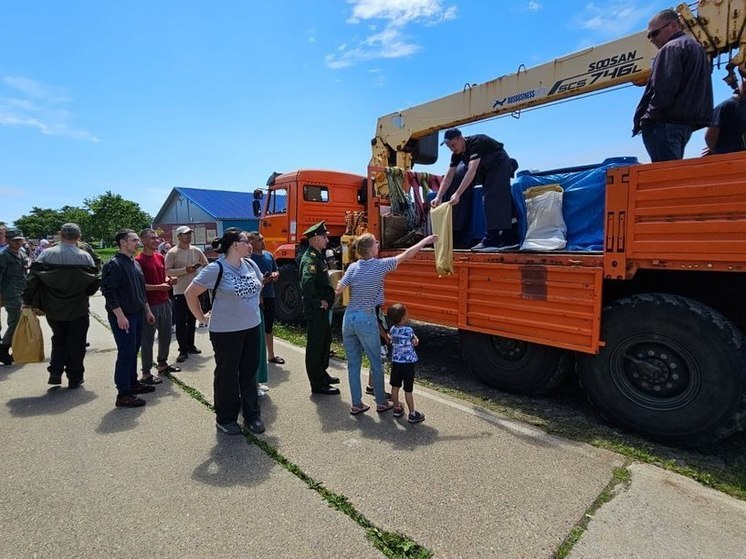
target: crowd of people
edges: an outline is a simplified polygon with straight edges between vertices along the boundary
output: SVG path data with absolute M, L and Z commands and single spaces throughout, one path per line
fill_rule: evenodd
M 65 223 L 59 233 L 59 243 L 46 242 L 28 267 L 22 247 L 26 240 L 18 229 L 1 228 L 0 289 L 9 320 L 2 339 L 0 361 L 11 365 L 10 343 L 23 306 L 46 318 L 52 333 L 48 385 L 61 385 L 65 376 L 72 390 L 84 384 L 90 297 L 100 289 L 117 350 L 113 374 L 116 391 L 115 407 L 135 408 L 147 405 L 142 395 L 154 392 L 164 376 L 182 370 L 169 360 L 174 322 L 178 349 L 176 362 L 184 363 L 191 354 L 202 352 L 195 345 L 195 322 L 207 323 L 214 356 L 214 400 L 217 429 L 229 435 L 240 434 L 239 415 L 243 416 L 245 427 L 254 433 L 264 433 L 259 401 L 266 393 L 266 363 L 281 365 L 286 361 L 274 352 L 274 283 L 279 277 L 278 266 L 259 232 L 230 228 L 211 243 L 219 258 L 210 264 L 201 249 L 191 244 L 192 229 L 182 225 L 175 230 L 178 243 L 172 247 L 153 229 L 117 231 L 115 238 L 117 253 L 102 267 L 82 240 L 82 231 L 76 223 Z M 328 374 L 331 338 L 331 311 L 338 294 L 348 286 L 353 294 L 344 318 L 343 337 L 347 353 L 352 415 L 357 415 L 369 409 L 362 401 L 360 373 L 363 352 L 371 362 L 370 392 L 374 394 L 379 414 L 392 409 L 396 418 L 404 415 L 398 392 L 403 386 L 411 423 L 423 422 L 425 415 L 414 408 L 413 389 L 416 337 L 407 323 L 406 310 L 400 304 L 389 309 L 390 332 L 382 326 L 377 311 L 383 304 L 383 277 L 436 238 L 432 235 L 395 257 L 378 259 L 378 241 L 369 233 L 358 238 L 355 248 L 360 258 L 341 279 L 336 291 L 331 286 L 323 252 L 328 242 L 328 232 L 323 221 L 305 231 L 309 246 L 302 260 L 300 285 L 306 307 L 307 329 L 306 367 L 312 395 L 337 395 L 339 379 Z M 384 391 L 381 339 L 393 346 L 392 393 Z

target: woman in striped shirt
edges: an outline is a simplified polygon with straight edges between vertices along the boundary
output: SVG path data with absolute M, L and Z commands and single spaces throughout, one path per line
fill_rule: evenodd
M 380 244 L 372 234 L 366 233 L 358 238 L 355 247 L 359 260 L 351 264 L 337 286 L 335 291 L 339 295 L 346 287 L 350 287 L 350 299 L 344 315 L 342 332 L 344 345 L 347 355 L 348 373 L 352 404 L 350 411 L 354 416 L 371 408 L 362 402 L 362 390 L 360 377 L 363 351 L 367 355 L 370 363 L 377 409 L 379 413 L 393 408 L 393 403 L 386 398 L 382 363 L 380 357 L 380 342 L 378 325 L 375 308 L 384 303 L 383 284 L 385 275 L 395 270 L 399 263 L 412 257 L 424 247 L 437 241 L 437 235 L 431 235 L 396 256 L 378 259 Z

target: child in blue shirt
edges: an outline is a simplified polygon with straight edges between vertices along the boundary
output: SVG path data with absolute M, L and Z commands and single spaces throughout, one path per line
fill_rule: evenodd
M 413 394 L 413 388 L 415 372 L 415 364 L 418 358 L 414 348 L 418 345 L 419 341 L 412 328 L 407 326 L 408 318 L 405 306 L 397 303 L 390 306 L 387 312 L 387 319 L 391 325 L 389 331 L 392 347 L 392 366 L 390 378 L 391 392 L 391 399 L 394 403 L 393 414 L 396 418 L 404 416 L 404 411 L 399 401 L 399 391 L 403 385 L 405 399 L 409 412 L 408 419 L 409 423 L 418 423 L 424 421 L 425 415 L 415 409 Z

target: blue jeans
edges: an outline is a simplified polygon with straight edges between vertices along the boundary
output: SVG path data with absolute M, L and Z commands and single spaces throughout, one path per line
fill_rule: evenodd
M 141 342 L 143 317 L 141 313 L 126 316 L 129 321 L 129 331 L 119 329 L 116 316 L 109 312 L 108 317 L 118 350 L 114 374 L 114 380 L 119 394 L 124 395 L 130 394 L 133 385 L 137 383 L 137 357 Z
M 364 311 L 348 310 L 344 314 L 342 330 L 344 347 L 347 355 L 348 377 L 351 395 L 352 405 L 357 406 L 362 403 L 361 372 L 363 350 L 370 361 L 376 403 L 380 405 L 386 402 L 382 360 L 380 356 L 380 338 L 377 319 L 374 310 Z
M 683 159 L 685 147 L 689 140 L 692 134 L 692 128 L 690 125 L 669 123 L 654 123 L 656 124 L 646 125 L 642 130 L 642 136 L 645 147 L 650 157 L 652 162 L 666 161 Z

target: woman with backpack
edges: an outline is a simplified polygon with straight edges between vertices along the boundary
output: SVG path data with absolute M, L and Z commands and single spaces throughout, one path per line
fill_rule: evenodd
M 216 365 L 214 376 L 214 401 L 217 428 L 226 434 L 235 435 L 242 433 L 237 421 L 239 412 L 243 413 L 245 426 L 253 433 L 262 433 L 265 429 L 258 404 L 256 375 L 259 366 L 260 338 L 263 334 L 261 327 L 260 296 L 263 285 L 261 271 L 250 258 L 252 248 L 246 233 L 237 228 L 230 228 L 219 238 L 213 240 L 212 245 L 221 257 L 204 267 L 187 288 L 184 294 L 190 310 L 200 322 L 207 323 Z M 208 290 L 213 290 L 212 310 L 204 314 L 200 305 L 199 296 Z

